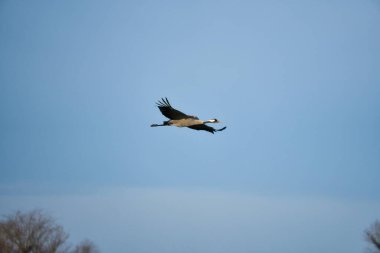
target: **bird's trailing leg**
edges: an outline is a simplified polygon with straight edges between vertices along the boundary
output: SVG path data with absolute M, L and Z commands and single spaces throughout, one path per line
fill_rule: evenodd
M 151 127 L 165 126 L 169 126 L 171 125 L 167 122 L 169 121 L 164 121 L 163 124 L 152 124 Z

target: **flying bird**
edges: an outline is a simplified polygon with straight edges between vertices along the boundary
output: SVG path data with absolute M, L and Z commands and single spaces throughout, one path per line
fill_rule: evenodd
M 173 125 L 179 127 L 187 127 L 196 130 L 202 130 L 207 131 L 213 134 L 218 131 L 222 131 L 227 128 L 225 127 L 218 129 L 216 129 L 205 124 L 208 123 L 221 123 L 216 119 L 212 119 L 204 121 L 195 116 L 188 115 L 180 111 L 173 108 L 169 102 L 167 98 L 159 100 L 156 104 L 159 109 L 163 115 L 169 119 L 168 121 L 165 121 L 161 124 L 152 124 L 151 127 L 166 126 L 171 126 Z

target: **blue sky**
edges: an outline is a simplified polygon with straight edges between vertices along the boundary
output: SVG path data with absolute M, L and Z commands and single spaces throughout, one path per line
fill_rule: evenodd
M 305 252 L 312 244 L 314 252 L 361 252 L 365 247 L 362 233 L 380 214 L 379 184 L 380 144 L 380 32 L 380 2 L 375 0 L 321 1 L 11 1 L 0 2 L 0 215 L 16 209 L 28 210 L 39 207 L 47 209 L 68 229 L 73 241 L 86 237 L 92 239 L 103 252 L 129 251 L 134 252 L 234 252 Z M 203 119 L 218 118 L 229 128 L 215 134 L 171 127 L 149 128 L 150 124 L 164 120 L 154 103 L 162 97 L 168 97 L 174 107 Z

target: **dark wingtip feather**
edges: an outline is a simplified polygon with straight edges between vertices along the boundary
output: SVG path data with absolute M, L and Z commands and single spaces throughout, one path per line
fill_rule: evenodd
M 161 98 L 161 100 L 157 101 L 156 104 L 158 107 L 172 107 L 167 98 L 165 97 L 166 98 Z
M 170 105 L 167 105 L 166 100 L 165 102 L 164 98 L 163 98 L 157 102 L 156 103 L 157 106 L 160 107 L 166 107 Z
M 167 105 L 171 107 L 171 105 L 168 100 L 166 96 L 165 98 L 167 103 Z
M 159 101 L 164 105 L 162 106 L 169 106 L 165 100 L 164 98 L 160 99 L 163 101 Z

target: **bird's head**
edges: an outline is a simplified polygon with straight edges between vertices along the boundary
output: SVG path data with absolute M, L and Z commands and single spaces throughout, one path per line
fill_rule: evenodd
M 216 119 L 212 119 L 208 120 L 208 123 L 220 123 L 220 121 L 219 120 L 215 118 Z

